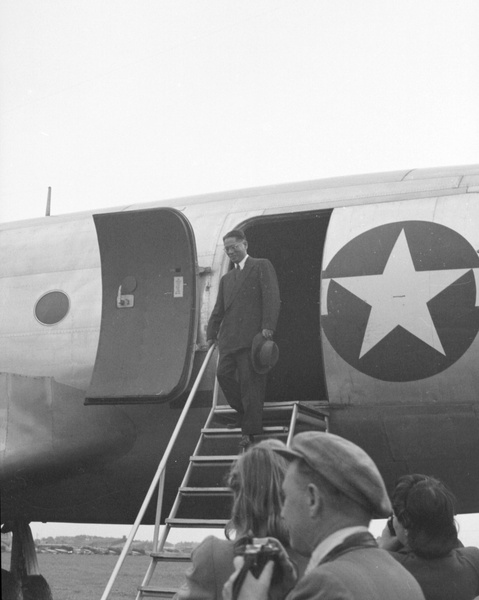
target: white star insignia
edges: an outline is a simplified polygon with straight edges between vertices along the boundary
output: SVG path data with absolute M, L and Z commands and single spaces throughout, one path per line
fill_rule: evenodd
M 403 229 L 398 237 L 389 257 L 383 273 L 379 275 L 334 278 L 337 283 L 371 306 L 371 310 L 363 340 L 359 358 L 362 357 L 398 326 L 403 328 L 442 354 L 446 355 L 431 317 L 427 304 L 429 301 L 469 271 L 470 269 L 459 269 L 424 271 L 415 271 L 405 233 Z

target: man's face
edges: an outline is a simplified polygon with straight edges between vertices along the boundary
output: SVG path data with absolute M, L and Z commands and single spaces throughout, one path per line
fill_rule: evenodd
M 310 518 L 307 485 L 303 477 L 298 471 L 297 466 L 297 462 L 293 461 L 289 466 L 283 483 L 284 501 L 281 514 L 289 531 L 291 547 L 304 556 L 310 556 L 314 546 L 311 541 L 315 533 L 311 528 L 312 524 Z
M 229 237 L 224 240 L 224 248 L 225 252 L 228 256 L 231 261 L 236 264 L 240 263 L 245 257 L 247 253 L 247 241 L 238 239 L 234 237 Z

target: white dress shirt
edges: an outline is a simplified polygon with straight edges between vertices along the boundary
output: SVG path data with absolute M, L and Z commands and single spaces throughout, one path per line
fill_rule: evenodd
M 245 263 L 248 257 L 248 255 L 246 255 L 243 260 L 235 265 L 235 269 L 236 268 L 240 270 L 243 270 Z

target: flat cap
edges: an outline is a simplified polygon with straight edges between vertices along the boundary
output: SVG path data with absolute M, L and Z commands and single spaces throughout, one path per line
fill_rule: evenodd
M 360 447 L 346 439 L 330 433 L 307 431 L 294 436 L 291 448 L 275 450 L 290 460 L 299 458 L 304 460 L 312 470 L 316 471 L 338 490 L 368 510 L 372 517 L 383 518 L 390 516 L 392 509 L 382 476 L 370 456 Z

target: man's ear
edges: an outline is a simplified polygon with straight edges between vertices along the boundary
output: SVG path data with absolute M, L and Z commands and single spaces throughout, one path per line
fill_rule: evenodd
M 323 498 L 320 492 L 318 487 L 313 483 L 309 483 L 307 489 L 308 498 L 309 510 L 311 516 L 317 516 L 321 511 L 323 507 Z

